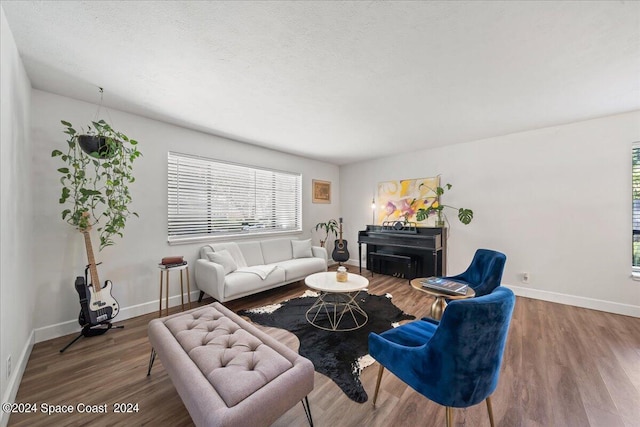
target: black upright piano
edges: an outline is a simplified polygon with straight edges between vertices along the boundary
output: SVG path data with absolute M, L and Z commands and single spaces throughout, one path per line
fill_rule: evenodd
M 447 229 L 443 227 L 418 227 L 413 223 L 407 223 L 399 221 L 377 225 L 367 225 L 366 230 L 359 231 L 358 236 L 359 262 L 360 272 L 362 274 L 362 244 L 366 244 L 366 267 L 370 272 L 405 278 L 410 280 L 417 277 L 446 276 L 446 253 Z

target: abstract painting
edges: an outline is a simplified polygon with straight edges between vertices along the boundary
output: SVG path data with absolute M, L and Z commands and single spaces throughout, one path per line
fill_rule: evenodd
M 378 183 L 376 202 L 376 224 L 381 224 L 385 221 L 393 221 L 404 220 L 415 222 L 417 210 L 421 208 L 428 208 L 436 199 L 436 189 L 439 185 L 439 176 L 430 178 L 410 179 L 395 181 L 387 181 Z

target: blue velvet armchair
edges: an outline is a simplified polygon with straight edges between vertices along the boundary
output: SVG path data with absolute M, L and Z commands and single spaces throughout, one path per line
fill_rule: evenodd
M 506 255 L 500 252 L 487 249 L 478 249 L 474 255 L 471 263 L 465 272 L 455 276 L 449 276 L 445 278 L 467 283 L 474 289 L 477 297 L 491 293 L 496 287 L 500 286 L 506 260 Z
M 500 286 L 489 294 L 476 298 L 452 301 L 447 307 L 439 324 L 423 320 L 418 320 L 387 331 L 379 335 L 374 333 L 369 334 L 369 354 L 381 364 L 373 400 L 375 406 L 381 379 L 385 367 L 412 388 L 429 399 L 446 407 L 446 420 L 449 427 L 453 422 L 453 408 L 462 408 L 474 405 L 486 400 L 491 425 L 494 426 L 490 396 L 496 388 L 510 322 L 515 302 L 515 295 L 508 288 Z

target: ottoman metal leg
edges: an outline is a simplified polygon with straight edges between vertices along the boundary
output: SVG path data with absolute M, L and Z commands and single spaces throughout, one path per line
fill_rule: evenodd
M 152 348 L 152 351 L 151 351 L 149 363 L 147 376 L 149 376 L 154 362 L 156 357 L 156 354 L 155 349 Z
M 313 427 L 313 423 L 309 405 L 308 396 L 304 396 L 306 397 L 302 400 L 303 407 L 309 423 L 310 425 L 310 427 Z

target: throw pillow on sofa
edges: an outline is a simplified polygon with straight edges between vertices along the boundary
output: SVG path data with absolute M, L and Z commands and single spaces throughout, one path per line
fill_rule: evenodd
M 206 253 L 209 260 L 215 263 L 222 265 L 224 269 L 225 275 L 226 275 L 237 270 L 237 265 L 229 251 L 225 250 L 222 250 L 210 253 Z
M 293 254 L 293 258 L 309 258 L 313 257 L 311 246 L 311 238 L 306 240 L 291 240 Z

